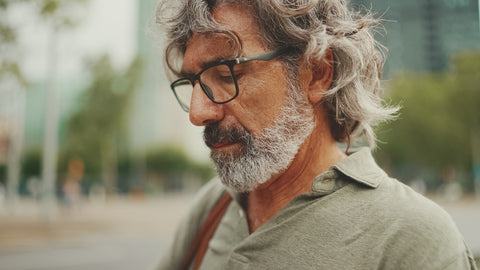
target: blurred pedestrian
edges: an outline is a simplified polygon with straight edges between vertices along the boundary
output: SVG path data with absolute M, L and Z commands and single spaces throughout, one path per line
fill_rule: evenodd
M 2 182 L 0 182 L 0 213 L 3 212 L 4 208 L 5 201 L 6 195 L 6 190 Z
M 243 1 L 188 0 L 182 1 L 164 0 L 157 11 L 157 21 L 166 28 L 168 39 L 165 58 L 172 81 L 171 87 L 181 107 L 188 113 L 193 124 L 205 127 L 204 138 L 219 176 L 204 187 L 199 193 L 193 208 L 180 226 L 173 243 L 157 269 L 471 269 L 475 269 L 471 254 L 450 217 L 439 207 L 407 186 L 389 176 L 376 165 L 368 147 L 350 152 L 350 145 L 362 138 L 373 148 L 375 140 L 373 126 L 392 117 L 398 109 L 384 106 L 379 95 L 383 58 L 372 32 L 378 21 L 368 14 L 364 15 L 348 10 L 346 1 L 328 0 L 255 0 Z M 347 150 L 341 150 L 337 143 L 344 143 Z
M 69 209 L 67 210 L 72 210 L 78 208 L 80 202 L 82 197 L 82 192 L 81 187 L 79 182 L 83 178 L 84 170 L 84 165 L 82 160 L 78 159 L 72 159 L 69 163 L 66 177 L 62 185 L 62 189 L 64 197 L 64 205 Z

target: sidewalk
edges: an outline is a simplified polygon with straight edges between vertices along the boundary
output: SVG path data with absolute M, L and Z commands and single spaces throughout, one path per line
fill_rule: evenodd
M 40 206 L 34 201 L 24 200 L 17 205 L 15 215 L 0 211 L 0 269 L 17 270 L 45 269 L 52 270 L 75 270 L 79 269 L 102 270 L 152 269 L 167 247 L 181 218 L 189 208 L 193 198 L 193 194 L 174 194 L 152 199 L 132 198 L 117 198 L 102 202 L 84 202 L 70 211 L 60 208 L 57 217 L 49 221 L 42 218 Z M 480 221 L 480 201 L 473 198 L 466 198 L 456 202 L 443 201 L 439 198 L 434 198 L 454 219 L 469 246 L 476 255 L 480 257 L 480 234 L 478 228 Z
M 139 198 L 116 198 L 103 202 L 95 202 L 83 201 L 72 209 L 57 207 L 55 218 L 48 220 L 43 216 L 41 205 L 33 200 L 22 200 L 16 205 L 14 213 L 9 213 L 5 210 L 0 213 L 0 251 L 5 249 L 40 245 L 44 242 L 68 239 L 73 240 L 86 236 L 111 234 L 168 237 L 172 235 L 182 215 L 188 210 L 192 196 L 188 195 L 178 194 L 149 199 Z
M 0 269 L 17 270 L 79 270 L 83 269 L 96 270 L 110 270 L 153 269 L 170 242 L 174 231 L 180 219 L 188 209 L 192 199 L 192 195 L 168 195 L 153 199 L 131 198 L 117 198 L 102 202 L 83 202 L 74 209 L 59 209 L 58 214 L 55 218 L 48 221 L 42 217 L 40 207 L 35 201 L 23 200 L 17 205 L 14 214 L 9 214 L 4 211 L 0 213 Z

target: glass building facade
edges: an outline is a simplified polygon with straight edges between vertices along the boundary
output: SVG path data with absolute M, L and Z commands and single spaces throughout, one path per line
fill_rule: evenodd
M 376 16 L 383 19 L 386 32 L 382 31 L 378 34 L 377 39 L 388 48 L 387 60 L 385 66 L 386 76 L 388 77 L 402 71 L 413 71 L 417 72 L 428 71 L 434 72 L 448 70 L 450 58 L 457 53 L 466 50 L 480 49 L 479 10 L 479 0 L 405 0 L 401 1 L 389 0 L 351 0 L 352 8 L 359 9 L 364 8 L 373 10 Z

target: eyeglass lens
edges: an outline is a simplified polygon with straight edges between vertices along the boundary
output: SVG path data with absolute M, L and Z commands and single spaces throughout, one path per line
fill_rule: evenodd
M 230 100 L 235 96 L 237 91 L 235 83 L 235 79 L 229 66 L 221 64 L 221 65 L 214 66 L 203 71 L 200 75 L 200 84 L 205 94 L 213 101 L 220 103 Z M 185 79 L 175 83 L 174 88 L 177 97 L 182 105 L 182 107 L 189 108 L 192 96 L 193 86 L 189 80 Z

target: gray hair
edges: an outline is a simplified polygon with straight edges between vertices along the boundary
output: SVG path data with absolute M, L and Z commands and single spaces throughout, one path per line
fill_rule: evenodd
M 381 85 L 380 85 L 383 66 L 383 47 L 375 41 L 372 32 L 381 23 L 368 12 L 355 12 L 348 9 L 346 0 L 174 0 L 163 0 L 157 9 L 156 22 L 166 28 L 167 35 L 167 44 L 165 58 L 170 74 L 178 77 L 187 42 L 193 33 L 210 34 L 214 33 L 226 36 L 232 41 L 237 54 L 241 53 L 241 41 L 236 34 L 215 22 L 211 12 L 219 3 L 240 3 L 251 9 L 259 26 L 265 46 L 272 49 L 283 48 L 293 48 L 302 55 L 305 60 L 322 60 L 327 49 L 331 49 L 334 56 L 334 75 L 332 85 L 326 92 L 321 102 L 327 111 L 333 138 L 339 142 L 352 143 L 363 136 L 372 148 L 375 146 L 375 136 L 373 126 L 393 118 L 398 108 L 385 105 L 380 95 Z M 299 65 L 291 57 L 282 59 L 287 69 Z

